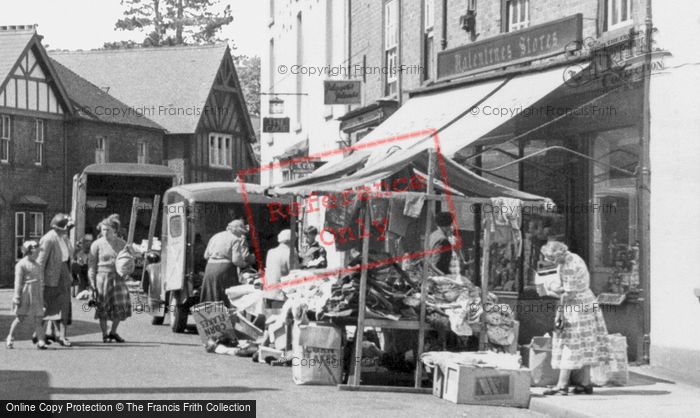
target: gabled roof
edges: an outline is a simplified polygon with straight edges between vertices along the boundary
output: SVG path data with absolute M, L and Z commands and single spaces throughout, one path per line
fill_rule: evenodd
M 58 100 L 65 106 L 67 113 L 72 115 L 73 111 L 63 85 L 61 81 L 58 77 L 41 42 L 42 37 L 36 33 L 35 25 L 19 25 L 17 26 L 0 26 L 0 92 L 2 92 L 7 82 L 20 64 L 20 60 L 28 50 L 33 50 L 42 67 L 48 74 L 53 83 L 55 92 Z
M 55 51 L 49 52 L 52 58 L 99 87 L 107 90 L 110 95 L 136 109 L 141 109 L 145 115 L 163 127 L 170 133 L 194 133 L 228 45 L 224 44 L 201 46 L 164 47 L 65 52 Z
M 0 29 L 0 91 L 7 79 L 11 74 L 14 66 L 35 34 L 34 30 L 4 30 Z
M 161 126 L 151 120 L 144 115 L 136 113 L 127 105 L 116 99 L 98 87 L 78 75 L 53 59 L 50 60 L 59 78 L 62 82 L 73 105 L 77 116 L 89 120 L 111 123 L 130 125 L 163 130 Z

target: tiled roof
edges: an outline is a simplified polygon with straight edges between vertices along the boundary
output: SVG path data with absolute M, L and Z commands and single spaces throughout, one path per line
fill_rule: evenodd
M 127 105 L 116 99 L 95 85 L 84 79 L 55 60 L 49 59 L 63 85 L 76 111 L 76 115 L 85 119 L 110 123 L 125 124 L 163 130 L 159 125 L 143 115 L 139 115 Z
M 227 47 L 226 43 L 204 46 L 142 48 L 112 50 L 84 51 L 67 52 L 50 51 L 49 56 L 97 86 L 106 90 L 110 95 L 136 109 L 142 109 L 144 114 L 171 133 L 194 133 L 202 111 Z
M 15 27 L 0 26 L 0 89 L 5 82 L 7 78 L 11 75 L 10 72 L 24 50 L 32 38 L 35 34 L 35 29 L 10 29 Z

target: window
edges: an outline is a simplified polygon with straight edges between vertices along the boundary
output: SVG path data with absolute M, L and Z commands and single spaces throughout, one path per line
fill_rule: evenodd
M 35 165 L 41 166 L 43 162 L 43 152 L 45 132 L 45 128 L 44 121 L 40 119 L 36 119 L 35 122 Z
M 140 164 L 147 164 L 148 162 L 148 144 L 145 142 L 141 141 L 137 143 L 137 163 Z
M 44 214 L 41 212 L 15 212 L 15 244 L 16 260 L 22 258 L 21 247 L 25 240 L 39 240 L 44 234 Z
M 434 23 L 435 19 L 434 12 L 434 0 L 424 0 L 424 18 L 423 41 L 424 46 L 423 53 L 424 54 L 423 61 L 423 79 L 427 80 L 431 78 L 431 64 L 434 51 Z
M 398 65 L 398 9 L 399 0 L 392 0 L 384 5 L 384 44 L 385 58 L 386 74 L 385 96 L 393 95 L 397 93 L 397 82 L 398 78 L 396 69 Z
M 107 143 L 106 138 L 100 136 L 96 138 L 95 157 L 95 163 L 101 164 L 107 162 Z
M 606 24 L 607 30 L 611 30 L 626 26 L 632 23 L 632 0 L 606 0 Z
M 507 0 L 507 14 L 506 18 L 507 24 L 506 31 L 509 32 L 520 30 L 529 26 L 529 0 Z
M 638 132 L 631 127 L 597 133 L 593 145 L 593 158 L 606 164 L 595 164 L 592 169 L 593 199 L 591 226 L 593 232 L 591 274 L 591 287 L 596 292 L 615 293 L 619 294 L 634 291 L 639 288 L 639 248 L 636 240 L 637 234 L 637 189 L 636 176 L 611 168 L 611 166 L 634 172 L 639 162 L 640 144 Z
M 5 115 L 0 115 L 0 162 L 9 162 L 10 143 L 11 127 L 11 120 L 9 116 Z
M 232 156 L 231 158 L 232 150 L 232 135 L 227 135 L 215 133 L 211 133 L 209 136 L 209 164 L 211 167 L 232 168 Z

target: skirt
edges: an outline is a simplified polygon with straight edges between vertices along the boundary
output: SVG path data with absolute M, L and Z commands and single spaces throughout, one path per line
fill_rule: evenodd
M 12 313 L 18 317 L 31 316 L 40 318 L 44 316 L 44 301 L 41 292 L 41 282 L 37 281 L 25 283 L 22 288 L 19 307 L 14 308 Z
M 118 276 L 116 272 L 99 272 L 96 276 L 97 298 L 96 302 L 95 319 L 117 321 L 122 321 L 131 316 L 131 303 L 128 289 L 123 279 Z
M 608 359 L 609 351 L 606 325 L 600 308 L 593 293 L 589 290 L 581 293 L 575 297 L 565 300 L 563 305 L 557 307 L 563 310 L 564 325 L 563 329 L 554 332 L 552 340 L 552 358 L 551 365 L 553 369 L 577 370 L 585 366 L 596 366 L 604 364 Z
M 67 263 L 62 263 L 60 275 L 57 287 L 44 287 L 44 299 L 46 308 L 45 317 L 60 315 L 60 321 L 66 325 L 71 325 L 72 321 L 72 310 L 71 293 L 72 279 L 69 268 Z
M 222 301 L 228 309 L 231 307 L 229 299 L 225 292 L 227 288 L 238 284 L 238 278 L 237 269 L 235 265 L 231 263 L 207 263 L 205 270 L 200 298 L 200 303 L 205 302 L 213 302 Z

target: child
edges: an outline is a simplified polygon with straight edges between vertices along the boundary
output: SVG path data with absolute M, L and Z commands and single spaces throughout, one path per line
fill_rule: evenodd
M 14 333 L 17 326 L 27 318 L 29 319 L 34 326 L 36 335 L 38 337 L 36 345 L 37 349 L 46 349 L 44 338 L 44 332 L 42 324 L 42 318 L 44 315 L 43 284 L 43 270 L 36 260 L 39 253 L 39 244 L 35 241 L 30 241 L 25 242 L 22 246 L 22 252 L 24 256 L 17 264 L 15 268 L 15 282 L 12 311 L 17 316 L 12 323 L 6 342 L 7 349 L 13 348 L 14 342 Z

